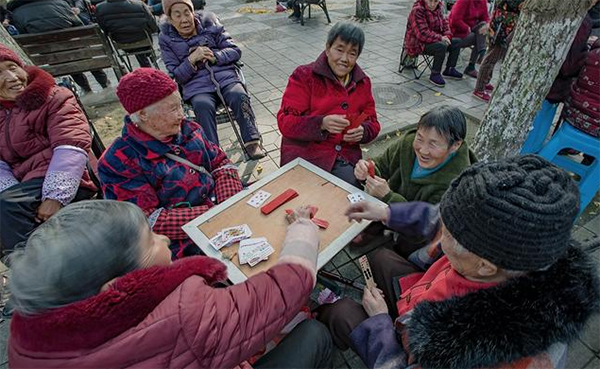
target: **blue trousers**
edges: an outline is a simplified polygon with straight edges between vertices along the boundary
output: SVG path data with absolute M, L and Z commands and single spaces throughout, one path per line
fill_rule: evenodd
M 260 140 L 260 134 L 257 128 L 254 114 L 250 102 L 250 98 L 243 87 L 241 83 L 234 83 L 227 86 L 220 88 L 225 101 L 233 112 L 233 116 L 239 126 L 243 142 L 245 143 Z M 217 132 L 216 111 L 216 107 L 220 104 L 220 100 L 216 92 L 193 95 L 190 101 L 196 116 L 196 120 L 203 128 L 208 139 L 214 143 L 219 144 Z

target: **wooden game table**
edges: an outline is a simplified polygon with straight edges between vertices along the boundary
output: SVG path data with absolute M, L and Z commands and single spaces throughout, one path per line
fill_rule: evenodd
M 186 224 L 183 229 L 201 250 L 208 256 L 219 259 L 227 265 L 230 282 L 237 283 L 245 281 L 248 277 L 268 269 L 276 263 L 281 250 L 288 224 L 285 215 L 285 209 L 293 209 L 303 205 L 316 205 L 319 209 L 315 217 L 329 221 L 328 229 L 319 229 L 320 241 L 317 268 L 321 268 L 349 243 L 357 235 L 369 225 L 371 221 L 349 222 L 343 214 L 350 204 L 347 194 L 361 192 L 367 201 L 382 202 L 305 160 L 298 158 L 253 184 L 249 187 Z M 237 250 L 239 243 L 217 250 L 209 244 L 209 240 L 224 228 L 235 226 L 247 224 L 252 232 L 251 238 L 265 237 L 275 250 L 268 259 L 251 268 L 248 264 L 240 265 L 237 254 L 230 260 L 221 252 L 232 253 Z M 297 197 L 289 201 L 268 215 L 261 214 L 260 208 L 255 208 L 245 203 L 260 189 L 272 194 L 265 204 L 289 188 L 293 189 L 298 193 Z

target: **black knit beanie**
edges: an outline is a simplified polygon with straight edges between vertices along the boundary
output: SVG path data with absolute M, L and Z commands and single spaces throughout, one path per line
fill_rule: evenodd
M 467 169 L 453 181 L 441 201 L 440 210 L 443 222 L 450 233 L 464 248 L 502 268 L 517 271 L 529 271 L 541 269 L 552 264 L 566 252 L 570 239 L 572 226 L 578 212 L 579 202 L 579 192 L 577 186 L 568 173 L 537 155 L 527 155 L 486 163 L 478 163 Z

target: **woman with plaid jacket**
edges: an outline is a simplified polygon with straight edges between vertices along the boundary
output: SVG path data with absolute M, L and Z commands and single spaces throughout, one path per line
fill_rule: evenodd
M 116 92 L 127 113 L 122 133 L 99 160 L 98 169 L 105 198 L 135 203 L 144 211 L 154 232 L 167 236 L 171 241 L 172 259 L 198 253 L 198 249 L 180 227 L 205 212 L 215 204 L 224 201 L 243 188 L 236 166 L 232 165 L 227 156 L 217 145 L 209 141 L 198 123 L 184 119 L 180 96 L 175 83 L 163 72 L 150 68 L 139 68 L 122 78 Z

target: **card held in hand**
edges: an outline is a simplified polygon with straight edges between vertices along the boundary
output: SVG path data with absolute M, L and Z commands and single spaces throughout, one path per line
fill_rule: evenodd
M 370 288 L 376 287 L 376 283 L 375 283 L 368 259 L 366 255 L 363 255 L 359 260 L 359 261 L 367 287 Z

